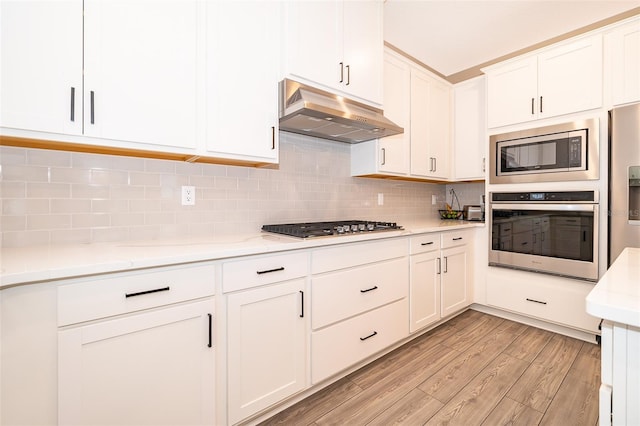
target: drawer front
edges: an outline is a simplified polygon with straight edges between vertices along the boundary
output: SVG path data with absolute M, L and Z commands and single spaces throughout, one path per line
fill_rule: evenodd
M 312 274 L 316 274 L 386 260 L 408 255 L 408 248 L 407 237 L 387 240 L 346 244 L 328 248 L 315 250 L 312 252 L 311 263 Z
M 587 314 L 585 308 L 585 298 L 593 287 L 593 284 L 521 271 L 516 271 L 492 267 L 487 275 L 487 304 L 518 313 L 548 321 L 596 333 L 600 320 Z
M 222 284 L 223 292 L 230 292 L 288 280 L 305 276 L 308 274 L 308 252 L 293 252 L 282 254 L 250 257 L 224 262 L 222 266 Z
M 318 331 L 312 333 L 311 364 L 312 383 L 315 384 L 359 362 L 408 336 L 408 307 L 406 298 Z
M 408 295 L 409 267 L 407 257 L 327 274 L 312 278 L 312 295 L 311 299 L 312 325 L 314 330 L 405 297 Z
M 434 234 L 427 234 L 416 236 L 410 238 L 410 255 L 416 254 L 439 250 L 441 247 L 441 238 L 439 232 Z
M 473 237 L 473 230 L 460 230 L 456 231 L 447 232 L 442 234 L 442 241 L 441 245 L 443 249 L 446 248 L 458 246 L 470 243 Z
M 212 263 L 199 266 L 188 265 L 176 267 L 158 268 L 148 271 L 140 271 L 112 274 L 66 284 L 59 285 L 57 289 L 58 317 L 58 325 L 62 326 L 147 309 L 179 302 L 213 295 L 215 290 L 215 267 Z

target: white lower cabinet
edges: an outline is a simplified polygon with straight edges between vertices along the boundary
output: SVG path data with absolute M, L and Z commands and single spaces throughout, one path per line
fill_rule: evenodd
M 472 301 L 471 276 L 472 265 L 471 254 L 472 231 L 463 230 L 444 233 L 427 234 L 411 237 L 410 248 L 411 252 L 410 261 L 410 331 L 414 332 L 463 309 L 470 305 Z
M 311 279 L 312 295 L 311 371 L 311 384 L 316 384 L 375 354 L 408 336 L 407 322 L 408 312 L 408 250 L 406 238 L 393 240 L 351 244 L 313 251 L 311 259 L 313 275 Z
M 601 376 L 599 426 L 612 425 L 635 425 L 640 424 L 640 406 L 638 402 L 640 398 L 640 328 L 628 325 L 604 320 L 602 325 Z
M 210 263 L 196 266 L 158 268 L 148 271 L 125 272 L 88 279 L 78 279 L 60 283 L 57 288 L 58 326 L 58 420 L 60 425 L 207 425 L 215 422 L 215 390 L 214 281 L 214 268 Z
M 214 369 L 215 365 L 212 330 L 214 302 L 212 297 L 205 300 L 103 321 L 60 331 L 58 340 L 59 360 L 59 425 L 206 425 L 214 423 Z
M 228 373 L 228 424 L 234 424 L 304 389 L 307 385 L 307 327 L 308 321 L 304 306 L 305 278 L 289 281 L 227 295 L 227 315 L 228 349 L 227 353 Z

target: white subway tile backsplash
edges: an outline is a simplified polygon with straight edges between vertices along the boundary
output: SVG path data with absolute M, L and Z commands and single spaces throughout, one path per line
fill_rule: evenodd
M 217 235 L 256 232 L 266 223 L 351 219 L 387 220 L 399 222 L 436 217 L 438 206 L 431 206 L 431 195 L 435 195 L 443 204 L 448 194 L 444 185 L 350 177 L 350 145 L 283 133 L 280 137 L 280 165 L 266 168 L 252 168 L 90 154 L 6 147 L 0 147 L 0 165 L 2 172 L 0 210 L 2 245 L 7 246 L 23 246 L 48 243 L 82 243 L 157 239 L 165 237 Z M 196 186 L 196 205 L 182 206 L 180 200 L 182 185 Z M 384 193 L 384 206 L 377 206 L 377 193 Z M 455 186 L 459 196 L 466 191 Z

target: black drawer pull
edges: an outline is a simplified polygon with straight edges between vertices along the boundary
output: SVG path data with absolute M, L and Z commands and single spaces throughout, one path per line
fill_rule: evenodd
M 144 295 L 154 293 L 166 291 L 167 291 L 171 290 L 169 286 L 166 287 L 149 290 L 133 293 L 126 293 L 125 296 L 126 298 Z
M 540 304 L 545 305 L 548 303 L 546 302 L 540 301 L 528 298 L 526 298 L 526 300 L 532 302 Z
M 256 272 L 258 275 L 275 272 L 282 271 L 286 270 L 285 269 L 284 267 L 281 267 L 277 268 L 268 270 L 256 271 Z
M 378 286 L 373 286 L 375 287 L 367 288 L 369 289 L 360 290 L 361 293 L 364 293 L 372 291 L 378 289 Z
M 370 338 L 375 336 L 376 334 L 377 336 L 377 332 L 375 330 L 373 333 L 365 337 L 360 337 L 360 340 L 363 341 L 364 341 Z
M 301 312 L 299 316 L 300 318 L 304 318 L 304 291 L 300 290 L 299 292 L 301 297 Z
M 212 314 L 209 313 L 208 316 L 208 345 L 207 345 L 210 349 L 212 346 Z
M 421 246 L 425 246 L 434 244 L 434 242 L 432 241 L 429 242 L 421 243 Z
M 462 237 L 456 237 L 451 240 L 455 241 L 461 240 L 464 238 Z

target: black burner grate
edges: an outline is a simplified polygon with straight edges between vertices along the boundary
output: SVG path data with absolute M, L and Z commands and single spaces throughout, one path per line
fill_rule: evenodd
M 393 230 L 402 230 L 403 228 L 394 222 L 385 222 L 354 220 L 348 220 L 344 221 L 318 222 L 301 223 L 264 225 L 261 229 L 266 232 L 276 233 L 300 238 L 304 238 L 339 235 L 351 235 L 355 234 Z

